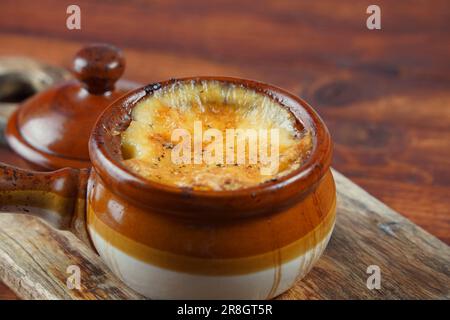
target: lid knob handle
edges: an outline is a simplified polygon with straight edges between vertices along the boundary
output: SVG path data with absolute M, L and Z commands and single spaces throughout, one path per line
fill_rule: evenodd
M 115 83 L 123 74 L 125 67 L 125 61 L 121 50 L 109 44 L 94 44 L 85 47 L 78 51 L 73 62 L 73 71 L 76 76 L 85 86 L 88 91 L 92 94 L 102 94 L 106 92 L 114 90 Z

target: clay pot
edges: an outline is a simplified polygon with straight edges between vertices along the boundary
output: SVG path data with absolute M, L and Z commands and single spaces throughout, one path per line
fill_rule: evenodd
M 331 235 L 335 220 L 336 192 L 330 168 L 332 144 L 328 130 L 320 118 L 306 102 L 283 90 L 267 84 L 242 79 L 215 77 L 196 77 L 153 84 L 129 93 L 113 103 L 99 118 L 90 137 L 89 147 L 92 169 L 67 169 L 46 173 L 29 172 L 4 166 L 0 168 L 0 199 L 3 209 L 22 209 L 44 217 L 60 228 L 68 228 L 86 240 L 83 227 L 85 221 L 89 237 L 98 253 L 117 276 L 132 288 L 150 298 L 262 299 L 275 297 L 288 289 L 308 272 L 321 255 Z M 171 84 L 175 81 L 209 81 L 213 80 L 241 85 L 276 99 L 293 113 L 303 126 L 313 133 L 313 149 L 309 158 L 302 167 L 279 179 L 253 187 L 231 191 L 194 191 L 151 182 L 133 173 L 124 166 L 120 146 L 120 134 L 130 122 L 130 110 L 141 100 L 160 88 Z

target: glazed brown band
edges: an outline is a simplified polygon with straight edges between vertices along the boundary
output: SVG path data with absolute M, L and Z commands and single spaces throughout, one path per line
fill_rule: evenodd
M 282 265 L 309 252 L 314 255 L 319 254 L 315 251 L 321 251 L 324 247 L 333 229 L 335 221 L 335 202 L 320 224 L 303 237 L 285 246 L 260 254 L 255 255 L 230 258 L 209 258 L 205 257 L 201 258 L 159 250 L 135 241 L 122 235 L 105 224 L 98 218 L 91 208 L 88 208 L 88 222 L 91 233 L 93 232 L 109 245 L 136 259 L 154 266 L 175 271 L 194 274 L 221 276 L 245 274 L 261 271 L 270 268 L 278 268 Z
M 282 212 L 251 218 L 236 219 L 232 221 L 196 221 L 141 209 L 133 206 L 111 192 L 105 187 L 100 179 L 95 179 L 95 187 L 88 197 L 89 206 L 88 225 L 94 227 L 98 233 L 102 234 L 106 241 L 113 243 L 117 237 L 112 230 L 133 242 L 161 251 L 200 258 L 220 259 L 246 257 L 266 253 L 288 245 L 304 237 L 327 219 L 335 206 L 335 188 L 331 172 L 328 172 L 316 189 L 309 194 L 302 202 Z

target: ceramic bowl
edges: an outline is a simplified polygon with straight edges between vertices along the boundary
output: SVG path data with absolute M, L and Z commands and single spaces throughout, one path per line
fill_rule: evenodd
M 116 275 L 132 288 L 149 298 L 164 299 L 270 299 L 286 291 L 307 274 L 322 254 L 330 238 L 335 223 L 336 194 L 334 181 L 330 169 L 332 142 L 326 126 L 314 110 L 303 100 L 275 86 L 248 80 L 219 77 L 193 77 L 157 83 L 132 91 L 110 105 L 98 119 L 90 138 L 89 149 L 92 166 L 90 170 L 63 169 L 52 173 L 30 173 L 2 166 L 0 184 L 0 203 L 4 206 L 13 203 L 33 207 L 44 207 L 60 226 L 70 226 L 75 221 L 71 215 L 85 216 L 89 236 L 98 253 Z M 131 172 L 123 163 L 119 134 L 130 124 L 130 112 L 138 102 L 175 81 L 219 81 L 249 88 L 278 101 L 282 107 L 288 108 L 299 122 L 312 133 L 312 151 L 305 163 L 299 168 L 275 181 L 270 181 L 254 187 L 228 191 L 199 191 L 165 185 L 147 180 Z M 34 191 L 40 191 L 40 201 L 14 197 L 14 190 L 25 189 L 34 179 L 35 183 Z

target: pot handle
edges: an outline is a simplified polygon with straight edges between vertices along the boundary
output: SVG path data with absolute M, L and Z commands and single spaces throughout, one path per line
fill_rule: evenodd
M 86 203 L 86 192 L 89 169 L 80 169 L 64 168 L 56 171 L 48 172 L 39 172 L 21 169 L 1 163 L 0 164 L 0 211 L 6 212 L 23 213 L 34 215 L 44 219 L 53 226 L 59 229 L 72 231 L 76 235 L 84 242 L 90 243 L 87 234 L 85 221 Z

